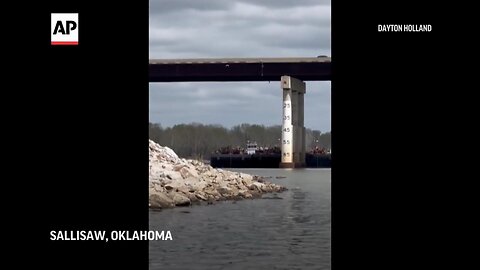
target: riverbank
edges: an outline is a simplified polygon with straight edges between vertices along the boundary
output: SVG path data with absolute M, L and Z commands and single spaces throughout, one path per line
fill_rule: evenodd
M 286 188 L 266 181 L 260 177 L 243 173 L 233 172 L 221 169 L 216 169 L 199 161 L 179 158 L 173 150 L 167 147 L 163 147 L 150 140 L 149 141 L 149 208 L 169 208 L 177 206 L 187 206 L 204 202 L 209 204 L 217 201 L 251 199 L 261 197 L 263 193 L 278 192 L 284 192 Z

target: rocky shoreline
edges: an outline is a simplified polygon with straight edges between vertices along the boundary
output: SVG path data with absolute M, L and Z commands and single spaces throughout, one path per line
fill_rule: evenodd
M 237 200 L 259 198 L 265 193 L 276 192 L 282 192 L 287 190 L 285 187 L 268 182 L 259 176 L 255 176 L 243 173 L 229 171 L 220 169 L 216 169 L 197 160 L 190 160 L 179 158 L 173 150 L 167 147 L 162 147 L 149 139 L 149 208 L 156 209 L 171 208 L 177 206 L 187 206 L 204 203 L 210 204 L 216 201 Z

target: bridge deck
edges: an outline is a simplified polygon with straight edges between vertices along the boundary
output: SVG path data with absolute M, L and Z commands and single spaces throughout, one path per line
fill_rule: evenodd
M 286 57 L 284 58 L 203 58 L 181 59 L 152 59 L 148 62 L 151 64 L 195 64 L 218 63 L 280 63 L 318 63 L 331 62 L 331 57 Z
M 281 76 L 286 75 L 292 76 L 301 80 L 331 80 L 331 57 L 292 57 L 290 58 L 223 58 L 211 59 L 207 58 L 189 59 L 155 59 L 149 60 L 149 82 L 156 82 L 219 81 L 279 81 Z

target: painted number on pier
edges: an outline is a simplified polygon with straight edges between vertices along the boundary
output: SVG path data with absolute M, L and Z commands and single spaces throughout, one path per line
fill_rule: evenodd
M 290 132 L 290 128 L 288 127 L 286 128 L 284 128 L 283 131 L 286 132 Z
M 288 116 L 284 116 L 284 120 L 290 120 L 290 116 L 286 115 Z
M 290 108 L 290 103 L 284 103 L 283 109 L 284 108 Z
M 290 141 L 288 140 L 283 140 L 283 144 L 290 144 Z

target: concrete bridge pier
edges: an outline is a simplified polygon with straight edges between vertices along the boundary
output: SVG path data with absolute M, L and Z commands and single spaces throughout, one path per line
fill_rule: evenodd
M 281 76 L 281 87 L 283 91 L 283 105 L 282 140 L 281 155 L 282 153 L 280 168 L 298 168 L 305 167 L 305 139 L 304 116 L 304 95 L 306 92 L 305 82 L 289 76 Z

